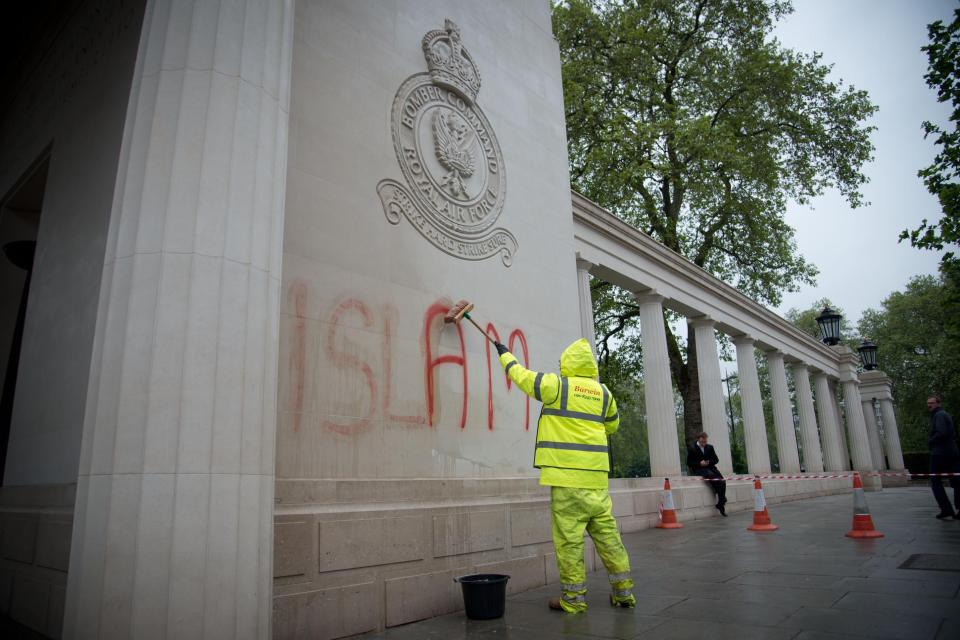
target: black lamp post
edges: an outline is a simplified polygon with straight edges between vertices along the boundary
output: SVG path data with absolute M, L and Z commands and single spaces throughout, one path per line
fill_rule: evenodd
M 828 345 L 837 345 L 840 340 L 840 327 L 841 315 L 827 306 L 816 319 L 818 325 L 820 330 L 823 342 Z
M 877 361 L 877 345 L 873 343 L 868 339 L 864 339 L 858 349 L 864 369 L 868 371 L 874 370 L 878 368 Z

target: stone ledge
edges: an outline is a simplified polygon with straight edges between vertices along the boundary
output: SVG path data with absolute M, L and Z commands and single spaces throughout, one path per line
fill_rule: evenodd
M 549 488 L 540 486 L 536 477 L 519 477 L 494 479 L 476 478 L 445 479 L 405 478 L 368 480 L 364 479 L 323 479 L 319 480 L 301 479 L 276 479 L 275 504 L 285 506 L 310 505 L 400 503 L 412 500 L 439 503 L 466 497 L 475 498 L 501 498 L 507 496 L 526 496 L 549 497 Z

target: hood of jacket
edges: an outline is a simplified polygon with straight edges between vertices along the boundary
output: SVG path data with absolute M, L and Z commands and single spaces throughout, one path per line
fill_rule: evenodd
M 589 342 L 582 338 L 569 345 L 562 353 L 560 359 L 561 376 L 568 377 L 598 378 L 598 367 Z

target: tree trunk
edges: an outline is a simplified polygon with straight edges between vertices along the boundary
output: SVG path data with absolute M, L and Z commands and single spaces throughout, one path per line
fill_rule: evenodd
M 687 363 L 688 392 L 682 395 L 684 406 L 684 417 L 685 433 L 687 440 L 691 442 L 696 439 L 697 435 L 703 431 L 703 424 L 699 383 L 698 365 L 696 353 L 696 344 L 694 328 L 688 324 Z
M 666 332 L 671 372 L 675 383 L 683 401 L 684 431 L 684 447 L 692 444 L 698 434 L 703 430 L 696 352 L 695 334 L 692 328 L 688 328 L 688 335 L 687 362 L 684 362 L 681 350 L 677 340 L 665 318 Z

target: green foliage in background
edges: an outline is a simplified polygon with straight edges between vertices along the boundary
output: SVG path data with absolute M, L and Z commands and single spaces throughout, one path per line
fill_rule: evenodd
M 922 49 L 928 56 L 928 72 L 924 77 L 928 86 L 936 90 L 939 102 L 951 104 L 952 110 L 949 120 L 952 125 L 945 129 L 929 121 L 923 121 L 924 137 L 935 136 L 934 141 L 939 150 L 932 164 L 918 172 L 929 192 L 938 198 L 943 214 L 939 221 L 930 224 L 925 218 L 918 228 L 901 232 L 900 239 L 909 239 L 912 246 L 923 249 L 938 250 L 949 249 L 941 261 L 945 264 L 960 265 L 960 259 L 953 253 L 960 242 L 960 185 L 957 181 L 960 176 L 960 74 L 960 9 L 956 9 L 953 21 L 947 26 L 940 20 L 928 25 L 929 44 Z
M 903 451 L 927 451 L 928 414 L 924 403 L 929 394 L 940 394 L 946 411 L 960 417 L 960 334 L 956 323 L 960 310 L 957 300 L 960 287 L 955 271 L 948 270 L 939 276 L 917 276 L 910 281 L 904 291 L 891 293 L 878 309 L 868 309 L 858 324 L 860 332 L 878 344 L 878 367 L 891 377 Z
M 650 465 L 643 384 L 638 373 L 638 363 L 620 358 L 615 354 L 599 360 L 600 378 L 607 386 L 616 399 L 620 416 L 620 425 L 617 432 L 610 437 L 611 457 L 611 477 L 650 477 Z
M 771 36 L 774 23 L 792 10 L 789 2 L 774 0 L 637 0 L 632 2 L 569 0 L 553 6 L 553 29 L 560 46 L 572 187 L 684 257 L 764 304 L 777 305 L 783 292 L 813 281 L 816 270 L 797 250 L 793 231 L 783 219 L 787 200 L 805 202 L 829 188 L 837 188 L 854 208 L 861 204 L 862 167 L 871 157 L 870 128 L 863 123 L 876 111 L 865 92 L 829 80 L 830 67 L 817 55 L 788 50 Z M 622 359 L 638 361 L 637 308 L 629 296 L 609 286 L 596 286 L 594 298 L 599 353 L 602 359 L 612 350 L 633 350 Z M 682 397 L 687 442 L 701 427 L 692 339 L 685 346 L 668 327 L 668 350 L 674 382 Z

